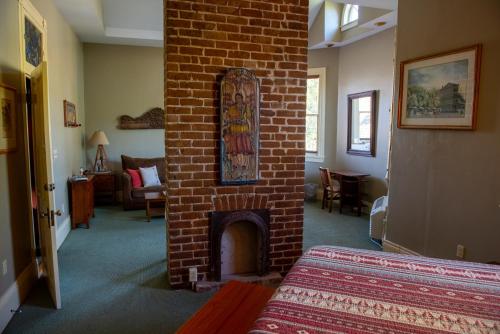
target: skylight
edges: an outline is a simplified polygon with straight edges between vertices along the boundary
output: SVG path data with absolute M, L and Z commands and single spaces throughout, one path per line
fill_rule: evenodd
M 358 10 L 359 6 L 357 5 L 349 4 L 345 4 L 343 9 L 342 20 L 342 30 L 346 30 L 351 28 L 357 25 L 358 19 Z

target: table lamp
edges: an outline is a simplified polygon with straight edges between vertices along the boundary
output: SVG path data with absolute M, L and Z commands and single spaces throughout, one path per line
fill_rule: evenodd
M 103 145 L 109 145 L 109 142 L 104 132 L 100 130 L 96 130 L 93 134 L 89 141 L 90 144 L 97 147 L 96 155 L 93 170 L 94 168 L 94 172 L 99 172 L 106 171 L 106 163 L 107 157 L 106 152 Z M 97 166 L 98 160 L 101 163 L 98 169 Z

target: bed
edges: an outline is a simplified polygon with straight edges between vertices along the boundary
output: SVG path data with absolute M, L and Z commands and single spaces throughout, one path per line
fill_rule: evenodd
M 338 247 L 318 246 L 310 249 L 297 262 L 285 278 L 256 321 L 250 333 L 285 333 L 304 334 L 327 333 L 370 333 L 389 334 L 412 333 L 438 333 L 500 334 L 500 266 L 437 259 Z

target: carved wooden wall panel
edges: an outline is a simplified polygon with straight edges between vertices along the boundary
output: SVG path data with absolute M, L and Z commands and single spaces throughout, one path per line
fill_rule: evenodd
M 135 118 L 127 115 L 123 115 L 119 117 L 119 123 L 118 128 L 121 129 L 165 129 L 165 113 L 163 109 L 159 108 L 154 108 Z

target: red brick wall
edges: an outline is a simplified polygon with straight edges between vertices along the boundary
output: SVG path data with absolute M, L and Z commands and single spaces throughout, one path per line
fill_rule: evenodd
M 271 208 L 271 271 L 286 272 L 302 253 L 304 178 L 304 146 L 307 63 L 308 0 L 165 0 L 166 29 L 165 34 L 165 90 L 168 197 L 168 247 L 170 282 L 175 287 L 187 282 L 188 267 L 197 265 L 200 279 L 206 279 L 209 268 L 208 214 L 222 203 L 231 208 L 263 206 Z M 227 67 L 244 67 L 254 71 L 261 82 L 260 149 L 260 180 L 256 185 L 240 186 L 219 186 L 219 80 Z

